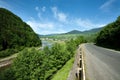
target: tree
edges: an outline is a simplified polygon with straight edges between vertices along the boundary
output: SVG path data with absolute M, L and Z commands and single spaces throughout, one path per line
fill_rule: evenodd
M 120 38 L 120 35 L 119 37 L 120 33 L 120 16 L 119 16 L 116 21 L 109 24 L 105 26 L 103 30 L 101 30 L 101 31 L 98 35 L 96 39 L 96 44 L 102 46 L 116 49 L 120 49 L 119 47 L 120 41 L 119 42 Z

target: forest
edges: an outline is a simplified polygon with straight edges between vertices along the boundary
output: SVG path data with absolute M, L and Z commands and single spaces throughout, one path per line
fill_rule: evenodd
M 41 41 L 36 33 L 34 33 L 34 32 L 30 26 L 24 22 L 23 22 L 21 18 L 20 18 L 16 15 L 9 11 L 3 8 L 0 8 L 0 57 L 5 57 L 11 55 L 11 54 L 16 53 L 21 50 L 25 47 L 40 46 L 41 46 Z
M 107 25 L 99 32 L 97 37 L 96 40 L 95 39 L 97 45 L 101 46 L 115 49 L 120 50 L 120 16 L 119 16 L 116 21 L 113 22 Z

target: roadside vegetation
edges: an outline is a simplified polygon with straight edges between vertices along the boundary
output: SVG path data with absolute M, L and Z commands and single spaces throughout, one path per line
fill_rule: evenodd
M 101 46 L 115 49 L 120 50 L 120 16 L 119 16 L 116 21 L 113 22 L 107 25 L 101 30 L 96 39 L 96 44 Z
M 67 62 L 56 74 L 55 74 L 51 80 L 59 80 L 57 79 L 62 80 L 67 80 L 69 73 L 72 67 L 74 62 L 74 58 L 72 58 L 68 61 Z
M 34 48 L 30 50 L 26 49 L 19 53 L 19 54 L 15 60 L 14 61 L 10 68 L 7 68 L 9 69 L 3 71 L 0 75 L 1 80 L 30 80 L 34 79 L 35 80 L 51 80 L 54 74 L 56 74 L 58 70 L 60 70 L 66 63 L 66 62 L 72 58 L 73 58 L 75 51 L 78 45 L 87 41 L 84 39 L 85 38 L 81 36 L 75 39 L 76 40 L 71 39 L 71 40 L 66 42 L 63 44 L 59 43 L 55 43 L 51 48 L 46 47 L 42 50 L 38 50 L 34 49 Z

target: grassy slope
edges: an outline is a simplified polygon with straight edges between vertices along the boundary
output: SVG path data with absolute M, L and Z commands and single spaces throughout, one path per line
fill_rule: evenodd
M 62 80 L 67 80 L 68 75 L 70 70 L 72 67 L 74 60 L 74 58 L 71 58 L 59 71 L 53 76 L 52 80 L 59 80 L 57 79 Z

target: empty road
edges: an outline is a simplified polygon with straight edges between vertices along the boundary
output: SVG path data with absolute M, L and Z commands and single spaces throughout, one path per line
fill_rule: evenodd
M 120 52 L 104 48 L 96 46 L 92 44 L 85 44 L 83 45 L 84 53 L 86 54 L 84 54 L 86 73 L 86 80 L 120 80 Z

